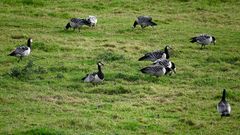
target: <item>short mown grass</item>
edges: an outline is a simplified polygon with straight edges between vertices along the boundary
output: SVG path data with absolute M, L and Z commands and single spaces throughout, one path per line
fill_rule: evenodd
M 0 130 L 0 134 L 49 135 L 90 134 L 163 134 L 210 134 L 214 135 L 225 134 L 232 134 L 236 135 L 240 133 L 240 111 L 239 107 L 240 95 L 240 55 L 239 51 L 240 35 L 240 2 L 236 0 L 176 0 L 170 1 L 144 0 L 140 1 L 120 0 L 104 1 L 86 0 L 79 1 L 75 0 L 48 1 L 44 0 L 0 0 L 0 42 Z M 139 70 L 152 62 L 137 61 L 144 53 L 163 48 L 168 44 L 173 48 L 170 60 L 175 62 L 177 69 L 177 74 L 158 78 L 143 74 Z M 71 17 L 79 17 L 84 18 L 90 15 L 98 16 L 98 26 L 94 28 L 83 27 L 80 32 L 71 30 L 65 31 L 64 27 Z M 6 56 L 12 49 L 25 43 L 30 36 L 33 40 L 32 54 L 18 63 L 17 58 Z M 81 79 L 88 73 L 97 71 L 97 61 L 102 61 L 104 65 L 105 81 L 100 84 L 93 84 L 83 83 Z M 199 45 L 189 43 L 190 37 L 205 33 L 216 36 L 217 44 L 208 46 L 201 50 Z M 221 118 L 216 109 L 217 104 L 221 98 L 222 89 L 227 89 L 227 99 L 232 107 L 231 117 Z M 151 15 L 158 26 L 153 28 L 149 27 L 142 30 L 139 26 L 134 31 L 130 28 L 138 15 Z

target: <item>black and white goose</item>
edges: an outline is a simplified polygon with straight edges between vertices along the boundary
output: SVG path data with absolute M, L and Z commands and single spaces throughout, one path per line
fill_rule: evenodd
M 195 43 L 195 42 L 201 45 L 201 50 L 203 46 L 204 48 L 205 46 L 211 44 L 212 42 L 215 46 L 216 41 L 215 37 L 205 34 L 201 34 L 201 35 L 194 37 L 193 37 L 189 40 L 192 40 L 189 42 L 194 43 Z
M 136 26 L 136 25 L 140 25 L 142 29 L 143 28 L 144 28 L 148 26 L 156 26 L 157 24 L 152 21 L 152 17 L 148 16 L 141 16 L 137 17 L 137 18 L 134 23 L 132 27 L 133 28 L 137 27 Z
M 89 27 L 95 27 L 97 23 L 97 18 L 98 17 L 94 16 L 89 15 L 86 19 L 89 23 Z
M 218 103 L 217 108 L 218 111 L 221 115 L 221 117 L 226 116 L 230 116 L 231 109 L 230 105 L 226 100 L 226 91 L 224 88 L 222 98 L 220 102 Z
M 30 37 L 27 41 L 27 46 L 23 45 L 16 48 L 14 48 L 16 49 L 12 51 L 9 55 L 10 56 L 14 56 L 19 57 L 18 63 L 21 59 L 22 60 L 23 57 L 28 56 L 31 52 L 32 40 Z
M 142 60 L 149 61 L 153 61 L 153 62 L 157 60 L 157 59 L 166 58 L 164 59 L 169 59 L 170 55 L 169 54 L 169 49 L 171 49 L 171 47 L 167 46 L 164 48 L 164 51 L 160 50 L 155 51 L 147 53 L 142 57 L 138 59 L 140 60 L 138 61 L 144 61 Z
M 85 82 L 89 82 L 94 83 L 102 82 L 104 79 L 104 75 L 101 69 L 101 67 L 104 65 L 100 62 L 97 63 L 98 68 L 98 72 L 96 72 L 88 74 L 84 77 L 81 79 Z
M 166 68 L 170 68 L 172 72 L 173 71 L 175 74 L 176 72 L 176 68 L 175 63 L 174 63 L 169 60 L 164 58 L 160 58 L 162 59 L 159 59 L 155 61 L 154 61 L 152 65 L 161 65 Z
M 80 32 L 80 28 L 84 25 L 85 25 L 89 26 L 90 24 L 86 19 L 72 18 L 70 20 L 65 27 L 66 30 L 70 28 L 73 28 L 75 30 L 77 27 L 79 30 Z
M 166 69 L 164 66 L 160 65 L 151 65 L 149 66 L 144 68 L 140 70 L 142 73 L 147 74 L 158 77 L 165 75 L 171 71 L 171 69 L 167 67 Z

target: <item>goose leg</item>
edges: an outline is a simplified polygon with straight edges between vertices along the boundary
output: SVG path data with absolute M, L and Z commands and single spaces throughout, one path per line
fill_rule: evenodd
M 20 56 L 18 61 L 19 63 L 22 59 L 22 56 Z

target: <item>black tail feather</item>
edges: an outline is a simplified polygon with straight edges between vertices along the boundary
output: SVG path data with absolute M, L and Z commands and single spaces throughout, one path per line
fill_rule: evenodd
M 144 68 L 140 70 L 142 73 L 146 73 L 145 68 Z
M 81 80 L 85 80 L 86 78 L 86 76 L 81 79 Z
M 8 53 L 8 56 L 15 56 L 16 54 L 14 50 L 13 53 L 12 51 L 9 55 Z
M 89 74 L 86 75 L 86 76 L 81 79 L 81 80 L 85 80 L 88 76 Z
M 191 41 L 190 42 L 192 43 L 197 42 L 197 37 L 194 37 L 190 39 Z
M 230 114 L 228 112 L 227 114 L 223 113 L 222 113 L 221 117 L 230 117 Z
M 150 23 L 151 26 L 155 26 L 158 25 L 154 22 L 150 22 L 151 24 Z
M 146 55 L 138 59 L 138 61 L 148 60 L 148 55 L 147 57 Z

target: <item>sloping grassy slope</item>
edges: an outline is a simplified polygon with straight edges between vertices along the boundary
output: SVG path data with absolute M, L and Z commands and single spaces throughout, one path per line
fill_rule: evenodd
M 236 1 L 201 0 L 197 1 L 184 0 L 174 1 L 152 1 L 148 0 L 140 1 L 116 0 L 108 1 L 80 0 L 62 0 L 56 1 L 34 0 L 0 0 L 0 8 L 0 53 L 0 134 L 213 134 L 240 134 L 240 114 L 239 104 L 240 98 L 240 54 L 239 49 L 240 37 L 240 3 Z M 176 64 L 178 70 L 176 75 L 157 78 L 141 74 L 138 70 L 150 63 L 137 61 L 144 53 L 158 49 L 163 49 L 166 44 L 174 48 L 172 59 Z M 98 19 L 97 27 L 92 29 L 85 26 L 80 32 L 74 31 L 64 31 L 64 27 L 70 17 L 85 17 L 89 15 L 96 15 Z M 85 74 L 96 70 L 96 63 L 99 59 L 105 63 L 104 71 L 106 78 L 103 84 L 95 85 L 82 83 L 81 79 Z M 6 55 L 15 47 L 26 42 L 27 37 L 33 37 L 33 50 L 31 55 L 18 64 L 16 59 Z M 205 32 L 214 35 L 217 39 L 217 44 L 200 51 L 200 46 L 190 43 L 189 38 Z M 216 110 L 216 105 L 220 100 L 223 88 L 227 88 L 227 98 L 232 106 L 232 117 L 221 119 Z M 158 26 L 154 28 L 147 28 L 143 30 L 139 27 L 132 31 L 131 27 L 135 18 L 140 15 L 151 15 Z

